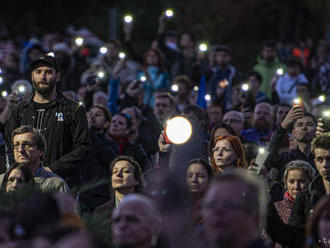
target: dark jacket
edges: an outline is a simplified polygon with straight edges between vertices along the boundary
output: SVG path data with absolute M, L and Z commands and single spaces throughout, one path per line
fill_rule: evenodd
M 307 218 L 314 210 L 314 208 L 317 203 L 326 193 L 323 183 L 322 177 L 319 175 L 311 182 L 308 189 L 300 193 L 296 198 L 291 213 L 288 224 L 296 226 L 304 226 L 306 222 Z
M 303 160 L 309 162 L 315 169 L 315 167 L 312 155 L 308 157 L 298 149 L 289 151 L 290 152 L 285 152 L 279 153 L 280 146 L 282 141 L 285 136 L 287 131 L 281 127 L 278 128 L 278 129 L 273 135 L 269 144 L 269 155 L 265 163 L 267 165 L 277 168 L 282 168 L 288 163 L 294 160 Z
M 44 136 L 47 142 L 47 148 L 43 158 L 43 163 L 47 166 L 51 168 L 54 173 L 64 178 L 70 186 L 80 184 L 80 168 L 86 157 L 90 148 L 89 141 L 88 127 L 85 108 L 77 103 L 66 98 L 59 92 L 57 98 L 48 105 L 43 114 L 38 116 L 38 112 L 33 101 L 33 95 L 25 101 L 21 102 L 14 108 L 10 117 L 6 125 L 5 135 L 5 139 L 7 147 L 7 154 L 10 160 L 13 161 L 13 153 L 11 137 L 12 131 L 22 125 L 31 125 L 40 131 Z

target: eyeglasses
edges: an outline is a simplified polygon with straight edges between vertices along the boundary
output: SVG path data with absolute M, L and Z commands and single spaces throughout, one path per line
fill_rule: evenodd
M 234 151 L 235 150 L 225 147 L 216 147 L 212 149 L 213 153 L 216 152 L 220 152 L 229 153 Z
M 36 145 L 37 144 L 32 142 L 26 141 L 25 141 L 21 143 L 16 142 L 18 143 L 13 143 L 15 144 L 13 146 L 14 150 L 19 150 L 22 145 L 23 149 L 28 150 L 34 148 Z

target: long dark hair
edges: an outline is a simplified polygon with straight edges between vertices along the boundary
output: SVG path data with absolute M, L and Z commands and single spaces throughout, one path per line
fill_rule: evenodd
M 34 184 L 35 183 L 33 177 L 33 176 L 30 170 L 26 165 L 20 164 L 15 162 L 13 165 L 5 174 L 2 182 L 1 189 L 2 192 L 6 192 L 6 188 L 8 181 L 9 176 L 11 172 L 15 169 L 16 169 L 20 170 L 23 174 L 25 179 L 25 182 L 23 183 L 27 183 Z
M 146 72 L 147 68 L 150 65 L 148 64 L 147 63 L 147 57 L 150 52 L 151 52 L 155 53 L 158 58 L 158 60 L 157 67 L 159 68 L 159 72 L 165 72 L 166 70 L 166 69 L 162 52 L 159 49 L 155 48 L 151 48 L 146 51 L 146 52 L 143 59 L 143 66 L 142 66 L 144 71 Z

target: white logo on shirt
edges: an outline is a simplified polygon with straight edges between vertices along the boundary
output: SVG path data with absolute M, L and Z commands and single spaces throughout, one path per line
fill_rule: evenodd
M 63 113 L 59 112 L 61 113 L 57 113 L 56 111 L 55 117 L 57 117 L 57 121 L 62 122 L 64 121 L 64 117 Z

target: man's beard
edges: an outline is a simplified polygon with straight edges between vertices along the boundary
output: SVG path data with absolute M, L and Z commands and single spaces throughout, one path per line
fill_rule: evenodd
M 264 131 L 265 130 L 269 130 L 271 129 L 271 125 L 264 119 L 259 119 L 255 121 L 255 129 Z
M 56 81 L 54 80 L 50 82 L 49 82 L 47 86 L 48 87 L 42 87 L 38 86 L 43 82 L 35 83 L 37 82 L 32 82 L 33 84 L 33 86 L 36 92 L 43 96 L 49 96 L 53 91 L 53 90 L 56 86 Z

